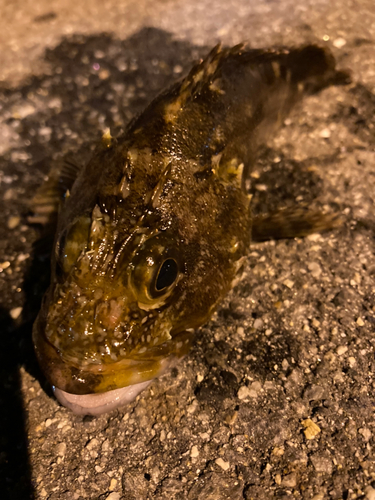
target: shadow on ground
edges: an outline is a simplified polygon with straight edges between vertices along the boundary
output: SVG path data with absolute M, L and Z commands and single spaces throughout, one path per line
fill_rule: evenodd
M 88 37 L 77 35 L 62 40 L 56 48 L 46 51 L 45 58 L 49 68 L 46 74 L 30 77 L 16 88 L 0 86 L 0 103 L 2 107 L 2 124 L 15 140 L 0 159 L 0 168 L 4 178 L 13 178 L 11 192 L 0 185 L 2 198 L 6 193 L 6 205 L 0 217 L 0 237 L 5 243 L 4 252 L 11 262 L 20 252 L 31 253 L 33 244 L 40 234 L 37 229 L 25 228 L 22 234 L 17 229 L 9 236 L 6 221 L 10 214 L 26 214 L 28 201 L 57 157 L 73 151 L 76 163 L 84 163 L 90 154 L 91 146 L 105 128 L 110 127 L 114 134 L 119 133 L 123 125 L 140 112 L 155 95 L 185 73 L 194 61 L 207 52 L 206 48 L 175 40 L 166 32 L 151 28 L 142 30 L 126 40 L 119 40 L 106 33 Z M 3 410 L 0 416 L 1 470 L 0 474 L 4 498 L 34 498 L 28 459 L 27 419 L 23 409 L 19 366 L 24 366 L 31 375 L 39 379 L 43 388 L 45 383 L 36 365 L 31 343 L 31 324 L 37 313 L 42 295 L 47 285 L 49 261 L 47 249 L 43 248 L 42 254 L 35 255 L 28 268 L 12 274 L 0 289 L 3 304 L 0 314 L 2 342 L 1 357 L 1 406 Z M 297 163 L 282 157 L 272 176 L 264 168 L 258 184 L 269 184 L 273 189 L 257 193 L 260 212 L 271 206 L 268 198 L 272 193 L 272 203 L 288 204 L 287 199 L 294 200 L 299 195 L 315 198 L 322 189 L 322 180 L 306 168 Z M 24 303 L 22 324 L 12 321 L 8 313 L 9 305 L 13 303 L 16 286 L 20 286 L 24 275 Z M 220 387 L 229 387 L 231 382 L 229 371 L 220 374 Z M 359 115 L 360 110 L 343 110 L 342 120 Z M 264 166 L 268 157 L 277 153 L 267 150 L 262 160 Z M 201 387 L 199 397 L 206 397 L 207 389 Z M 279 184 L 288 186 L 288 190 L 280 191 Z M 265 351 L 264 359 L 274 362 Z M 255 346 L 249 345 L 249 353 Z

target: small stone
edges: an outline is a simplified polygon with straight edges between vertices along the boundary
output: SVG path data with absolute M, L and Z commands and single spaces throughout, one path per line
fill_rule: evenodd
M 241 386 L 239 390 L 238 389 L 237 397 L 241 400 L 243 400 L 249 397 L 250 395 L 250 391 L 248 387 L 246 386 Z
M 274 447 L 272 451 L 272 454 L 276 456 L 280 456 L 284 455 L 285 450 L 283 449 L 285 448 L 278 447 Z
M 341 346 L 339 346 L 336 351 L 339 356 L 343 355 L 344 354 L 348 351 L 348 347 L 343 345 Z
M 294 282 L 292 280 L 286 279 L 283 283 L 287 288 L 292 289 L 294 285 Z
M 258 191 L 267 191 L 267 185 L 263 184 L 256 184 L 255 187 Z
M 325 129 L 321 130 L 320 134 L 319 134 L 321 138 L 329 138 L 331 135 L 331 131 L 327 128 L 323 128 Z
M 66 451 L 67 447 L 66 443 L 63 442 L 58 445 L 57 444 L 56 451 L 57 455 L 61 457 L 65 456 Z
M 114 478 L 112 478 L 110 482 L 110 484 L 109 489 L 113 491 L 114 490 L 116 489 L 118 482 L 118 480 Z
M 332 44 L 335 45 L 333 46 L 339 49 L 346 45 L 346 43 L 347 43 L 345 39 L 341 37 L 339 37 L 334 40 L 333 40 Z
M 99 441 L 95 438 L 93 438 L 87 443 L 86 448 L 89 450 L 91 450 L 95 448 L 99 445 Z
M 353 368 L 356 364 L 356 359 L 354 357 L 350 357 L 349 356 L 348 361 L 350 368 Z
M 366 442 L 367 442 L 371 439 L 372 435 L 371 431 L 367 428 L 361 428 L 360 427 L 359 432 L 363 437 Z
M 8 220 L 7 224 L 9 229 L 13 229 L 17 227 L 19 225 L 20 221 L 21 220 L 19 216 L 12 216 L 8 218 Z
M 304 393 L 304 398 L 305 398 L 309 401 L 317 401 L 323 399 L 324 395 L 324 388 L 320 386 L 314 384 L 307 387 L 307 388 Z
M 329 474 L 333 473 L 332 472 L 332 463 L 331 459 L 327 456 L 322 454 L 316 454 L 310 457 L 310 458 L 313 465 L 316 471 L 319 472 Z
M 191 449 L 190 454 L 191 458 L 195 458 L 199 456 L 199 451 L 197 447 L 198 446 L 193 446 Z
M 375 500 L 375 489 L 373 487 L 369 486 L 368 485 L 365 489 L 365 495 L 366 493 L 365 499 L 368 500 Z
M 277 485 L 281 485 L 282 479 L 280 474 L 276 474 L 275 477 L 275 481 Z
M 30 254 L 26 253 L 27 254 L 22 254 L 22 253 L 17 256 L 17 260 L 18 262 L 22 262 L 26 260 L 30 257 Z
M 356 320 L 357 325 L 362 327 L 365 324 L 362 318 L 360 317 L 358 317 L 357 322 Z
M 297 483 L 296 473 L 292 473 L 287 475 L 282 479 L 282 485 L 286 487 L 295 487 Z
M 313 496 L 311 500 L 324 500 L 324 493 L 319 493 Z
M 12 309 L 11 308 L 9 315 L 10 313 L 11 318 L 15 320 L 21 315 L 23 308 L 21 307 L 17 307 Z
M 319 320 L 318 320 L 315 318 L 313 318 L 312 322 L 312 326 L 315 328 L 320 328 L 320 324 Z
M 230 463 L 225 461 L 221 458 L 217 458 L 215 461 L 215 463 L 225 471 L 227 471 L 229 469 L 230 465 Z
M 1 263 L 0 264 L 0 272 L 1 272 L 6 269 L 10 267 L 10 263 L 9 261 L 5 261 Z
M 258 318 L 256 319 L 255 320 L 253 324 L 253 328 L 257 330 L 261 328 L 262 328 L 264 323 L 262 319 Z
M 99 71 L 98 75 L 101 80 L 105 80 L 109 78 L 110 74 L 110 72 L 106 69 L 102 69 L 104 70 Z
M 302 424 L 305 428 L 304 432 L 306 439 L 310 440 L 315 438 L 321 431 L 321 430 L 318 425 L 314 423 L 311 419 L 306 419 L 301 422 Z
M 253 381 L 255 382 L 252 382 L 249 389 L 250 389 L 250 395 L 252 395 L 252 392 L 258 393 L 260 392 L 262 388 L 262 384 L 258 381 Z
M 313 262 L 308 264 L 308 268 L 314 278 L 319 278 L 322 272 L 322 270 L 319 264 L 315 262 Z
M 115 492 L 111 492 L 106 498 L 106 500 L 120 500 L 121 496 L 120 493 Z

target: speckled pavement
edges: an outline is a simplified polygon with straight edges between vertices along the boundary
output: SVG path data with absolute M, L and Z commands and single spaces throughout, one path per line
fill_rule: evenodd
M 0 261 L 1 332 L 0 453 L 0 499 L 73 500 L 89 499 L 126 500 L 154 499 L 161 500 L 375 499 L 374 337 L 375 321 L 375 135 L 375 3 L 371 0 L 317 0 L 197 1 L 48 1 L 2 2 L 0 21 Z M 198 332 L 196 346 L 180 365 L 155 382 L 129 406 L 99 418 L 80 418 L 58 405 L 38 369 L 31 345 L 31 327 L 45 282 L 49 261 L 41 243 L 33 250 L 39 231 L 27 224 L 27 204 L 58 155 L 72 151 L 78 161 L 87 161 L 92 146 L 106 127 L 117 130 L 220 40 L 229 46 L 245 40 L 255 47 L 318 41 L 332 48 L 340 67 L 352 70 L 353 82 L 350 86 L 331 88 L 308 99 L 289 117 L 285 126 L 261 156 L 251 179 L 255 213 L 298 203 L 339 211 L 346 217 L 342 229 L 302 239 L 252 245 L 243 277 L 210 322 Z

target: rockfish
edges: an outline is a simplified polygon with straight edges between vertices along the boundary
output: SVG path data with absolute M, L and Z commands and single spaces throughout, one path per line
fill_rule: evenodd
M 266 217 L 255 223 L 251 214 L 248 180 L 259 146 L 265 143 L 282 124 L 291 108 L 303 97 L 330 85 L 348 81 L 348 73 L 335 70 L 335 59 L 327 48 L 311 45 L 291 49 L 251 50 L 241 46 L 225 49 L 216 47 L 180 81 L 154 99 L 141 115 L 130 123 L 121 137 L 113 138 L 107 133 L 88 164 L 79 171 L 73 184 L 61 200 L 53 252 L 51 282 L 33 329 L 33 338 L 39 362 L 59 401 L 76 413 L 97 415 L 130 401 L 177 359 L 188 353 L 194 339 L 194 331 L 207 321 L 233 285 L 249 250 L 252 232 L 258 240 L 274 236 L 301 236 L 334 225 L 329 217 L 305 217 L 302 224 L 293 225 L 293 217 Z

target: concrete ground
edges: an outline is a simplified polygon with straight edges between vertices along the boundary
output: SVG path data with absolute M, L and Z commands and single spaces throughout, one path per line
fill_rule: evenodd
M 222 500 L 259 499 L 375 499 L 375 401 L 374 397 L 375 261 L 375 134 L 375 5 L 373 0 L 243 0 L 209 1 L 154 0 L 0 1 L 0 36 L 0 230 L 0 307 L 1 329 L 0 456 L 1 498 L 49 500 L 94 499 L 123 500 L 156 499 Z M 27 204 L 57 156 L 71 151 L 82 162 L 105 127 L 115 130 L 141 110 L 151 98 L 186 71 L 219 40 L 228 46 L 246 40 L 255 47 L 318 41 L 331 47 L 341 67 L 352 69 L 353 83 L 347 87 L 331 88 L 306 100 L 291 116 L 283 130 L 259 159 L 254 177 L 254 211 L 262 211 L 301 202 L 342 212 L 347 220 L 343 227 L 329 234 L 302 239 L 252 245 L 243 277 L 209 323 L 199 331 L 194 349 L 177 368 L 154 382 L 132 405 L 98 418 L 80 418 L 58 405 L 38 369 L 31 345 L 31 329 L 50 264 L 41 244 L 34 248 L 38 230 L 26 224 Z

